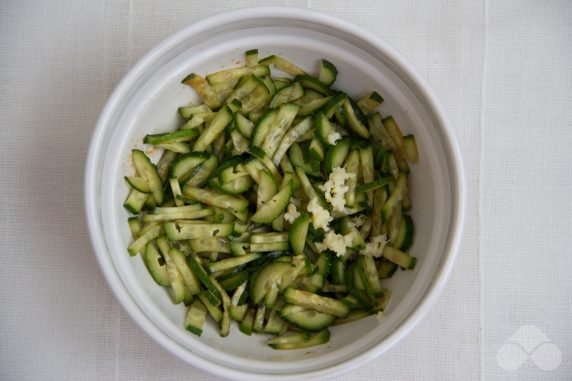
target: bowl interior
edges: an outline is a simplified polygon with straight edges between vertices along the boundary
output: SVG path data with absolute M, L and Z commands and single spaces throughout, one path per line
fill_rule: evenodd
M 98 253 L 118 278 L 139 311 L 129 311 L 137 319 L 145 319 L 164 342 L 169 340 L 180 356 L 191 362 L 198 357 L 242 372 L 283 374 L 308 372 L 336 366 L 376 347 L 399 328 L 426 295 L 445 256 L 445 248 L 450 237 L 454 195 L 451 180 L 450 154 L 435 112 L 425 98 L 424 94 L 395 61 L 367 42 L 323 23 L 268 17 L 254 20 L 236 20 L 212 29 L 206 25 L 183 32 L 185 38 L 173 39 L 146 57 L 146 64 L 138 66 L 120 92 L 110 101 L 108 117 L 103 128 L 94 181 L 98 190 L 95 195 L 99 211 L 97 223 L 102 229 L 105 239 Z M 229 338 L 220 338 L 213 323 L 209 323 L 201 339 L 187 332 L 182 327 L 185 309 L 182 305 L 173 305 L 166 291 L 154 283 L 139 257 L 130 258 L 125 250 L 131 240 L 126 221 L 128 214 L 121 206 L 128 190 L 122 177 L 132 172 L 128 154 L 133 147 L 141 147 L 143 135 L 175 129 L 181 123 L 176 112 L 178 107 L 199 100 L 193 90 L 179 82 L 191 71 L 204 74 L 235 65 L 243 60 L 243 51 L 258 47 L 261 57 L 270 54 L 280 54 L 312 73 L 316 73 L 321 58 L 326 58 L 337 66 L 339 75 L 335 85 L 356 98 L 371 90 L 376 90 L 386 99 L 378 110 L 385 116 L 392 114 L 405 133 L 415 133 L 420 153 L 420 163 L 412 166 L 410 197 L 413 203 L 412 215 L 416 225 L 415 243 L 411 251 L 418 259 L 415 271 L 400 271 L 383 285 L 393 290 L 393 298 L 381 322 L 373 316 L 357 322 L 333 328 L 331 340 L 327 345 L 298 351 L 274 351 L 264 344 L 268 336 L 258 335 L 244 336 L 233 323 Z

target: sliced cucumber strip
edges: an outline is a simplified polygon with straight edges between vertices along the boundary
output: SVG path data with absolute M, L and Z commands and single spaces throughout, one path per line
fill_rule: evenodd
M 259 177 L 257 196 L 257 206 L 260 207 L 270 200 L 278 191 L 278 186 L 272 175 L 267 171 L 264 170 L 258 173 Z
M 316 332 L 328 327 L 334 322 L 335 316 L 315 311 L 315 310 L 309 310 L 297 305 L 287 304 L 280 310 L 279 316 L 291 325 L 309 332 Z
M 187 211 L 183 210 L 173 213 L 167 213 L 147 214 L 143 216 L 142 221 L 145 222 L 156 222 L 178 220 L 198 219 L 213 215 L 213 210 L 209 208 L 199 208 L 201 209 Z M 187 206 L 177 207 L 184 210 Z
M 251 145 L 253 146 L 260 147 L 263 143 L 265 139 L 271 128 L 274 124 L 275 119 L 278 113 L 278 110 L 271 110 L 260 118 L 256 124 L 252 132 L 251 137 Z
M 159 252 L 153 244 L 154 243 L 149 242 L 146 246 L 145 252 L 143 258 L 144 262 L 152 277 L 156 283 L 162 286 L 170 286 L 170 281 L 168 275 L 166 266 L 165 261 Z
M 376 265 L 380 279 L 387 279 L 392 277 L 395 273 L 399 266 L 396 264 L 387 260 L 382 260 Z
M 355 207 L 356 191 L 356 187 L 360 161 L 359 156 L 359 151 L 353 150 L 349 155 L 344 166 L 346 173 L 350 174 L 354 174 L 354 176 L 349 177 L 346 182 L 347 187 L 347 191 L 345 195 L 346 203 L 347 207 Z
M 409 162 L 416 163 L 419 161 L 419 158 L 417 146 L 414 135 L 408 135 L 403 137 L 403 145 L 404 155 L 405 157 Z
M 285 336 L 279 336 L 268 340 L 268 345 L 273 348 L 279 350 L 288 350 L 301 349 L 324 344 L 328 342 L 330 337 L 330 331 L 325 329 L 317 333 L 311 334 L 300 332 Z
M 290 186 L 281 190 L 275 195 L 265 204 L 258 209 L 255 214 L 251 217 L 251 221 L 258 223 L 262 223 L 269 224 L 281 214 L 286 208 L 292 194 L 292 189 Z
M 210 238 L 201 238 L 193 239 L 189 240 L 189 244 L 192 251 L 197 253 L 202 252 L 209 252 L 230 253 L 230 249 L 228 240 L 224 238 L 220 237 L 214 237 Z
M 132 157 L 133 163 L 136 169 L 147 182 L 151 192 L 153 196 L 157 203 L 161 204 L 163 201 L 163 190 L 162 181 L 157 171 L 156 166 L 151 163 L 150 159 L 146 156 L 144 152 L 139 150 L 132 150 Z
M 294 84 L 284 87 L 278 90 L 273 97 L 269 105 L 269 108 L 273 109 L 285 103 L 289 102 L 294 101 L 300 98 L 304 95 L 304 90 L 302 86 L 299 82 L 295 82 Z
M 223 314 L 222 310 L 217 306 L 219 305 L 211 301 L 212 294 L 207 291 L 203 291 L 197 296 L 206 308 L 208 312 L 215 322 L 219 322 L 222 320 Z
M 173 303 L 178 304 L 184 302 L 190 295 L 190 293 L 185 285 L 184 280 L 169 252 L 168 243 L 164 243 L 168 246 L 166 247 L 160 247 L 163 245 L 158 245 L 161 249 L 162 254 L 166 264 L 167 273 L 172 290 Z
M 225 259 L 212 263 L 211 263 L 206 266 L 209 272 L 213 273 L 218 271 L 222 271 L 234 268 L 254 260 L 260 257 L 260 254 L 253 253 L 247 255 Z
M 132 176 L 126 176 L 125 179 L 127 182 L 133 189 L 138 191 L 142 193 L 149 194 L 151 193 L 151 189 L 148 182 L 146 178 L 142 177 Z
M 245 62 L 247 67 L 253 67 L 257 65 L 258 63 L 258 56 L 259 54 L 258 49 L 252 49 L 245 52 Z
M 210 278 L 196 256 L 192 255 L 188 255 L 186 259 L 189 267 L 197 278 L 198 278 L 209 294 L 217 300 L 221 301 L 222 296 L 217 287 L 214 283 L 212 278 Z M 213 298 L 206 298 L 209 299 Z
M 225 291 L 229 291 L 229 292 L 234 290 L 246 281 L 248 280 L 250 275 L 246 272 L 241 272 L 237 274 L 236 274 L 229 278 L 224 279 L 219 282 L 221 286 Z
M 136 239 L 139 235 L 140 231 L 141 233 L 142 227 L 140 220 L 139 222 L 139 217 L 135 216 L 136 217 L 129 217 L 128 220 L 129 229 L 131 233 L 133 238 Z
M 203 303 L 199 300 L 195 300 L 192 305 L 188 308 L 187 313 L 185 319 L 185 328 L 192 333 L 198 336 L 201 336 L 206 319 L 206 315 L 207 311 Z
M 316 112 L 326 105 L 329 101 L 330 101 L 331 97 L 321 97 L 323 98 L 316 99 L 309 102 L 305 104 L 303 104 L 298 113 L 298 116 L 303 117 L 310 115 Z
M 140 192 L 135 189 L 132 189 L 129 194 L 122 206 L 130 212 L 134 214 L 140 213 L 149 197 L 149 194 Z
M 250 152 L 269 170 L 274 177 L 277 183 L 279 183 L 282 181 L 282 177 L 275 164 L 270 159 L 263 150 L 258 147 L 251 147 Z
M 336 143 L 335 145 L 327 150 L 324 161 L 326 173 L 332 172 L 333 168 L 341 167 L 345 161 L 350 149 L 351 143 L 351 139 L 345 138 Z
M 349 126 L 352 130 L 354 132 L 359 136 L 366 139 L 370 138 L 370 133 L 368 129 L 362 120 L 356 114 L 357 109 L 351 103 L 349 98 L 346 98 L 342 104 L 344 115 L 347 120 Z
M 272 243 L 251 243 L 250 246 L 250 251 L 253 252 L 268 252 L 277 251 L 288 250 L 289 247 L 288 242 L 276 242 Z
M 207 181 L 209 177 L 213 174 L 216 169 L 218 164 L 218 160 L 215 155 L 211 155 L 211 156 L 196 166 L 190 174 L 190 180 L 186 181 L 186 185 L 196 187 L 200 187 L 204 185 Z
M 248 206 L 248 201 L 245 199 L 238 196 L 231 196 L 207 190 L 186 185 L 182 188 L 183 195 L 189 197 L 205 204 L 227 209 L 228 209 L 235 215 L 245 210 Z
M 384 149 L 395 150 L 396 148 L 395 144 L 391 137 L 386 130 L 382 122 L 381 116 L 377 111 L 369 116 L 368 121 L 369 128 L 373 137 Z
M 240 331 L 245 334 L 249 336 L 252 334 L 254 319 L 255 315 L 255 311 L 253 308 L 249 308 L 246 314 L 242 320 L 239 327 Z
M 257 87 L 251 92 L 242 99 L 241 111 L 245 113 L 251 113 L 259 111 L 264 108 L 265 105 L 271 97 L 271 95 L 266 85 L 258 78 L 259 83 Z
M 292 288 L 287 288 L 284 294 L 285 302 L 297 305 L 320 312 L 333 315 L 337 317 L 345 317 L 350 312 L 347 306 L 341 302 L 335 299 L 321 296 L 305 291 L 299 290 Z
M 207 75 L 206 78 L 208 82 L 211 86 L 227 82 L 232 80 L 236 80 L 249 74 L 253 74 L 257 76 L 263 76 L 271 74 L 268 67 L 263 65 L 257 65 L 252 67 L 247 67 L 249 66 L 234 68 L 226 69 Z
M 373 91 L 359 100 L 357 104 L 361 111 L 366 115 L 370 113 L 380 105 L 384 100 L 382 96 L 377 93 L 378 92 Z
M 282 330 L 287 324 L 281 319 L 278 312 L 284 303 L 276 303 L 272 308 L 266 324 L 264 328 L 264 333 L 273 334 L 279 334 Z
M 199 293 L 200 289 L 199 282 L 196 276 L 192 273 L 187 264 L 185 255 L 180 251 L 174 248 L 170 248 L 168 252 L 175 265 L 181 276 L 191 295 L 195 295 Z
M 128 251 L 131 256 L 135 256 L 140 252 L 146 247 L 147 243 L 156 238 L 161 234 L 161 226 L 156 224 L 152 224 L 146 229 L 144 229 L 136 240 L 131 243 L 128 248 Z
M 219 100 L 215 91 L 209 84 L 205 78 L 195 73 L 191 73 L 186 77 L 182 81 L 182 83 L 192 87 L 198 94 L 201 97 L 205 104 L 207 106 L 211 109 L 216 110 L 221 107 L 221 101 Z
M 232 241 L 229 244 L 232 255 L 237 256 L 242 256 L 247 254 L 246 248 L 248 248 L 250 244 L 242 242 Z
M 373 181 L 362 184 L 356 187 L 356 191 L 357 193 L 374 191 L 375 190 L 381 188 L 383 188 L 392 183 L 393 183 L 393 178 L 388 176 L 385 176 Z
M 314 138 L 311 142 L 309 146 L 309 155 L 311 159 L 318 161 L 322 161 L 324 157 L 324 147 L 318 138 Z
M 308 75 L 300 75 L 295 78 L 295 80 L 301 83 L 304 88 L 311 89 L 316 91 L 326 96 L 332 95 L 333 91 L 329 89 L 327 85 L 323 83 L 316 78 Z
M 279 288 L 281 280 L 285 273 L 292 269 L 292 263 L 275 261 L 263 267 L 256 277 L 251 289 L 251 299 L 254 304 L 259 304 L 270 290 L 274 288 Z
M 323 58 L 320 63 L 319 80 L 321 82 L 328 86 L 330 86 L 335 82 L 338 72 L 335 66 L 329 61 Z
M 266 313 L 266 306 L 264 305 L 259 305 L 256 311 L 253 323 L 253 327 L 252 330 L 257 333 L 262 333 L 264 332 L 263 328 L 265 315 Z
M 308 213 L 302 213 L 293 223 L 290 229 L 289 236 L 289 240 L 291 248 L 295 255 L 301 255 L 303 254 L 310 221 L 310 217 Z
M 277 90 L 279 90 L 282 88 L 290 85 L 292 81 L 290 80 L 292 79 L 281 77 L 283 78 L 277 77 L 279 78 L 273 78 L 273 80 L 276 86 Z
M 374 259 L 370 256 L 366 256 L 362 255 L 359 259 L 359 264 L 363 269 L 364 274 L 367 282 L 367 286 L 371 291 L 375 295 L 380 295 L 383 293 L 377 270 Z
M 329 119 L 336 115 L 336 116 L 340 115 L 340 118 L 343 114 L 341 112 L 341 107 L 347 97 L 347 95 L 343 93 L 338 93 L 337 95 L 333 96 L 323 108 L 322 111 L 327 118 Z M 341 125 L 345 125 L 345 120 L 342 121 L 338 120 Z
M 395 151 L 401 156 L 403 156 L 403 134 L 395 121 L 393 117 L 389 116 L 382 120 L 383 126 L 393 141 L 395 147 Z
M 184 129 L 173 132 L 149 135 L 146 135 L 144 139 L 144 143 L 153 145 L 164 144 L 169 144 L 190 141 L 197 137 L 200 133 L 195 129 Z
M 383 257 L 405 269 L 414 269 L 416 262 L 416 257 L 411 256 L 399 250 L 389 246 L 385 246 L 383 250 Z
M 209 186 L 214 189 L 223 193 L 230 195 L 239 195 L 249 190 L 253 184 L 251 177 L 245 177 L 243 176 L 222 184 L 220 183 L 219 179 L 215 178 L 211 178 L 209 181 Z
M 333 126 L 328 119 L 324 113 L 320 112 L 316 116 L 316 135 L 324 145 L 333 145 L 336 143 L 331 143 L 330 135 L 336 132 Z
M 405 174 L 399 174 L 399 175 L 396 181 L 395 186 L 391 193 L 391 194 L 385 203 L 382 210 L 382 215 L 384 220 L 388 221 L 395 207 L 403 198 L 407 190 L 407 180 Z
M 199 105 L 181 107 L 179 107 L 178 111 L 181 117 L 185 119 L 191 119 L 194 115 L 198 114 L 209 113 L 213 111 L 206 105 L 202 104 Z
M 261 65 L 273 65 L 279 70 L 291 75 L 301 75 L 305 74 L 305 71 L 290 61 L 281 57 L 277 55 L 271 55 L 260 60 L 259 63 Z
M 280 107 L 276 116 L 273 127 L 268 133 L 262 145 L 262 149 L 268 156 L 272 157 L 282 139 L 287 132 L 299 109 L 299 106 L 291 104 L 285 104 Z
M 201 151 L 205 151 L 208 146 L 223 132 L 225 128 L 233 119 L 233 115 L 231 110 L 227 107 L 223 107 L 209 124 L 205 130 L 198 138 L 195 142 L 193 146 L 193 151 L 199 152 Z
M 288 242 L 288 233 L 276 232 L 269 232 L 267 233 L 253 233 L 250 238 L 250 243 L 269 243 Z
M 231 235 L 233 232 L 233 224 L 220 224 L 198 223 L 192 223 L 185 221 L 177 221 L 173 222 L 166 222 L 163 226 L 165 233 L 169 239 L 174 241 L 205 238 L 220 237 L 225 237 Z
M 401 221 L 397 235 L 397 236 L 394 242 L 394 247 L 398 249 L 403 251 L 408 250 L 411 246 L 413 241 L 414 231 L 414 224 L 412 218 L 408 215 L 403 215 Z
M 238 131 L 246 138 L 250 138 L 251 135 L 254 128 L 254 125 L 252 121 L 251 121 L 243 115 L 241 113 L 237 112 L 236 114 L 235 112 L 235 124 Z
M 170 177 L 177 179 L 180 183 L 184 183 L 192 176 L 194 168 L 210 157 L 210 154 L 201 152 L 192 152 L 181 156 L 177 159 L 175 161 L 171 167 L 170 173 Z

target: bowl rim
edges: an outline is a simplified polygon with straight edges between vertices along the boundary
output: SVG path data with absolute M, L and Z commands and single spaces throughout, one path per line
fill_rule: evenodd
M 367 363 L 391 348 L 404 337 L 425 317 L 444 289 L 458 253 L 464 225 L 465 205 L 465 182 L 461 153 L 450 122 L 444 108 L 428 84 L 411 64 L 394 48 L 377 36 L 347 21 L 318 11 L 302 8 L 283 6 L 262 6 L 243 8 L 216 14 L 187 26 L 156 45 L 133 66 L 118 84 L 103 108 L 90 141 L 85 167 L 84 187 L 86 220 L 92 244 L 105 279 L 122 306 L 139 326 L 158 343 L 174 355 L 204 371 L 226 378 L 260 380 L 272 377 L 276 379 L 323 378 L 341 375 Z M 404 72 L 420 93 L 433 113 L 441 130 L 443 147 L 453 160 L 448 163 L 452 194 L 452 202 L 450 228 L 440 264 L 419 302 L 393 332 L 375 346 L 337 365 L 306 372 L 280 374 L 254 373 L 225 366 L 207 359 L 182 347 L 171 339 L 146 316 L 127 291 L 114 267 L 104 244 L 105 238 L 98 222 L 98 161 L 107 127 L 116 107 L 129 88 L 136 83 L 140 75 L 151 62 L 191 35 L 217 26 L 257 18 L 275 18 L 316 23 L 339 30 L 362 40 L 373 46 Z

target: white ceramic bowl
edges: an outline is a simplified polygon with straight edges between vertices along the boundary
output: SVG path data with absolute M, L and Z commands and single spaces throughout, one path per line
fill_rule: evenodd
M 378 356 L 404 337 L 427 312 L 443 288 L 453 264 L 462 229 L 464 197 L 461 158 L 445 113 L 426 83 L 403 57 L 377 37 L 351 24 L 321 13 L 295 8 L 262 7 L 244 9 L 215 16 L 194 24 L 164 41 L 144 57 L 123 79 L 109 100 L 100 118 L 92 139 L 86 169 L 85 190 L 87 218 L 94 247 L 105 276 L 120 302 L 136 322 L 154 339 L 177 356 L 200 368 L 226 378 L 250 380 L 267 380 L 271 374 L 275 379 L 294 380 L 331 377 L 350 370 Z M 394 291 L 393 299 L 381 323 L 373 316 L 355 323 L 332 328 L 332 337 L 327 345 L 299 351 L 275 351 L 266 346 L 264 335 L 244 336 L 234 324 L 229 337 L 220 339 L 214 326 L 209 326 L 199 338 L 183 330 L 184 306 L 172 305 L 166 291 L 153 282 L 139 257 L 131 258 L 126 251 L 130 238 L 126 219 L 128 215 L 121 205 L 128 190 L 122 177 L 129 171 L 129 151 L 134 146 L 139 145 L 145 134 L 174 129 L 177 125 L 176 108 L 197 98 L 192 89 L 179 83 L 190 72 L 207 73 L 230 66 L 243 59 L 243 51 L 257 47 L 262 55 L 280 53 L 311 72 L 316 72 L 319 58 L 326 58 L 335 63 L 340 73 L 336 85 L 356 96 L 374 88 L 386 98 L 379 111 L 394 116 L 404 131 L 415 134 L 420 152 L 420 163 L 414 166 L 410 177 L 413 214 L 417 230 L 412 252 L 418 259 L 416 270 L 400 272 L 385 285 Z

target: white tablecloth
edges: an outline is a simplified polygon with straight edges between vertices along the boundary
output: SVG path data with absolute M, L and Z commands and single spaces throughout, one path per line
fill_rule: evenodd
M 448 109 L 464 156 L 468 189 L 467 221 L 461 253 L 445 293 L 425 320 L 409 336 L 381 358 L 339 380 L 431 379 L 435 380 L 572 379 L 572 3 L 567 1 L 488 1 L 408 0 L 355 2 L 315 0 L 269 1 L 171 1 L 7 1 L 0 4 L 0 192 L 0 238 L 2 265 L 0 281 L 0 380 L 214 380 L 218 379 L 171 356 L 137 327 L 117 304 L 100 272 L 86 232 L 82 195 L 84 158 L 96 120 L 110 92 L 130 67 L 155 44 L 190 23 L 226 9 L 269 3 L 312 8 L 336 15 L 372 31 L 402 51 L 424 75 Z

